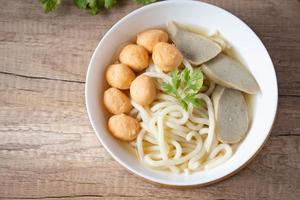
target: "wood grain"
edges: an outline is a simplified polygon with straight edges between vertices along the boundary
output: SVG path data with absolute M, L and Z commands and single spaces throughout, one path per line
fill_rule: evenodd
M 62 5 L 55 12 L 45 15 L 36 0 L 16 0 L 12 1 L 0 0 L 0 195 L 0 199 L 164 199 L 288 199 L 298 200 L 300 196 L 300 22 L 300 3 L 295 0 L 245 0 L 241 1 L 229 0 L 205 0 L 231 12 L 246 22 L 260 37 L 269 51 L 276 68 L 279 86 L 279 104 L 278 115 L 270 139 L 254 161 L 236 175 L 222 182 L 206 187 L 190 189 L 171 189 L 149 183 L 129 173 L 108 155 L 96 138 L 88 120 L 85 108 L 84 95 L 85 74 L 89 60 L 94 49 L 105 32 L 122 17 L 139 6 L 128 1 L 121 1 L 120 5 L 110 11 L 105 11 L 96 16 L 92 16 L 74 7 L 72 1 L 62 1 Z

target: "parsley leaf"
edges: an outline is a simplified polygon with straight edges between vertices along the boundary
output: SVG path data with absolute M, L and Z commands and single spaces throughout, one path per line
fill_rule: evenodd
M 60 3 L 60 0 L 39 0 L 42 5 L 42 7 L 45 13 L 51 12 L 51 11 L 55 10 Z
M 156 2 L 158 0 L 132 0 L 136 3 L 143 4 L 148 4 Z
M 171 75 L 172 81 L 172 83 L 175 89 L 178 89 L 180 81 L 179 76 L 178 78 L 178 73 L 179 73 L 177 69 L 173 71 L 172 71 Z
M 79 8 L 82 9 L 86 9 L 88 5 L 88 1 L 86 0 L 74 0 L 74 4 Z
M 186 67 L 182 72 L 181 74 L 182 86 L 185 87 L 186 87 L 190 78 L 190 72 Z
M 117 4 L 118 0 L 73 0 L 75 5 L 80 9 L 88 9 L 92 15 L 96 15 L 99 11 L 101 9 L 110 9 L 114 7 Z M 51 12 L 52 11 L 56 9 L 61 2 L 61 0 L 39 0 L 39 1 L 42 5 L 42 7 L 45 13 Z M 142 4 L 147 4 L 152 3 L 158 1 L 156 0 L 131 0 L 134 2 Z
M 117 4 L 117 0 L 105 0 L 104 2 L 104 6 L 106 9 L 110 9 Z
M 201 89 L 203 82 L 203 75 L 200 68 L 196 68 L 190 76 L 190 79 L 188 81 L 186 86 L 188 90 L 187 93 L 193 94 L 195 93 L 199 93 L 197 92 Z
M 93 15 L 96 15 L 99 11 L 99 10 L 103 8 L 110 9 L 111 9 L 115 4 L 116 6 L 117 0 L 74 0 L 75 5 L 79 8 L 82 9 L 90 9 L 90 13 Z
M 191 102 L 194 107 L 199 108 L 203 106 L 204 106 L 205 103 L 204 100 L 197 98 L 196 98 L 191 101 Z
M 87 0 L 89 8 L 90 8 L 90 12 L 92 15 L 96 15 L 98 12 L 100 8 L 100 6 L 98 6 L 98 1 L 96 0 Z
M 188 109 L 188 104 L 183 100 L 179 100 L 179 103 L 184 109 L 185 110 L 187 111 Z
M 162 85 L 162 90 L 167 93 L 169 94 L 173 94 L 176 95 L 176 87 L 175 89 L 171 83 L 163 82 Z
M 179 104 L 187 111 L 188 110 L 188 106 L 191 105 L 197 108 L 201 107 L 204 103 L 202 99 L 197 98 L 197 94 L 198 94 L 203 84 L 203 76 L 202 72 L 200 68 L 196 68 L 192 71 L 190 71 L 190 70 L 186 68 L 180 72 L 177 69 L 171 72 L 171 82 L 163 82 L 162 86 L 162 90 L 165 92 L 174 96 L 178 99 Z
M 186 104 L 190 104 L 189 103 L 193 105 L 194 107 L 199 108 L 202 106 L 203 106 L 204 103 L 203 100 L 202 100 L 198 98 L 196 98 L 196 95 L 198 94 L 189 94 L 187 95 L 182 99 Z

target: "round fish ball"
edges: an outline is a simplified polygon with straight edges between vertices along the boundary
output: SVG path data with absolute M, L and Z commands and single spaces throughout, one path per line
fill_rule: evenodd
M 129 89 L 131 83 L 135 78 L 136 77 L 134 73 L 127 65 L 123 64 L 114 64 L 109 66 L 106 72 L 106 79 L 109 85 L 110 85 L 113 87 L 124 90 L 125 89 Z
M 154 81 L 152 78 L 145 75 L 140 75 L 133 81 L 130 87 L 130 94 L 133 100 L 134 100 L 139 104 L 145 106 L 150 105 L 156 97 L 156 89 Z
M 108 88 L 104 93 L 104 104 L 107 109 L 110 113 L 115 114 L 127 113 L 131 110 L 132 106 L 129 97 L 128 97 L 121 91 L 115 88 Z
M 115 115 L 109 118 L 108 125 L 109 130 L 112 134 L 114 136 L 119 139 L 126 141 L 131 141 L 135 139 L 140 130 L 140 125 L 137 119 L 134 118 L 125 114 L 118 114 L 120 115 Z
M 168 33 L 165 32 L 165 31 L 157 29 L 150 29 L 152 30 L 147 30 L 138 34 L 137 37 L 137 44 L 144 47 L 146 49 L 150 52 L 152 52 L 153 49 L 156 44 L 160 42 L 168 42 Z
M 158 43 L 154 46 L 153 51 L 152 57 L 154 64 L 158 66 L 161 70 L 165 72 L 169 72 L 173 70 L 178 67 L 182 63 L 183 57 L 179 50 L 173 45 L 168 43 L 163 42 L 159 42 L 161 43 Z
M 144 47 L 134 44 L 129 44 L 122 49 L 119 56 L 119 60 L 122 61 L 120 62 L 127 65 L 135 71 L 138 72 L 143 70 L 148 67 L 149 63 L 149 56 L 147 51 Z

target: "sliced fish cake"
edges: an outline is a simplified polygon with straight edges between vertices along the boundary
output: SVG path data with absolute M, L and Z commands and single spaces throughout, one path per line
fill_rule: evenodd
M 232 144 L 241 141 L 245 136 L 248 129 L 249 120 L 246 102 L 242 92 L 234 89 L 226 88 L 221 86 L 217 86 L 213 94 L 212 95 L 212 99 L 214 107 L 215 112 L 216 124 L 216 129 L 215 127 L 217 138 L 218 140 L 224 143 L 228 143 Z
M 186 59 L 187 58 L 193 65 L 198 65 L 208 61 L 215 57 L 221 52 L 222 48 L 216 43 L 212 41 L 207 38 L 195 33 L 181 29 L 173 22 L 172 21 L 167 24 L 167 28 L 171 38 L 174 43 Z
M 255 94 L 259 92 L 259 87 L 255 79 L 252 75 L 246 68 L 236 61 L 222 53 L 218 55 L 218 56 L 202 65 L 202 69 L 205 74 L 207 77 L 220 85 L 227 87 L 232 88 L 251 94 Z

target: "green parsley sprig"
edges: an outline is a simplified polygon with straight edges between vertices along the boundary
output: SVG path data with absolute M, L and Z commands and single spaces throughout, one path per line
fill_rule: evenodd
M 187 111 L 190 104 L 195 107 L 198 108 L 202 106 L 204 102 L 200 99 L 197 96 L 203 84 L 203 74 L 200 68 L 196 68 L 192 71 L 186 68 L 180 72 L 177 69 L 171 72 L 171 82 L 163 82 L 162 85 L 162 90 L 168 94 L 175 96 L 179 102 L 182 107 Z
M 61 0 L 39 0 L 39 1 L 42 5 L 42 7 L 45 13 L 51 12 L 52 11 L 56 9 L 61 2 L 59 1 Z
M 133 1 L 140 4 L 148 4 L 156 2 L 158 0 L 131 0 Z
M 88 9 L 92 15 L 96 15 L 101 9 L 110 9 L 114 7 L 117 3 L 117 0 L 73 0 L 75 5 L 80 9 Z M 47 13 L 53 11 L 58 7 L 61 2 L 61 0 L 39 0 L 45 13 Z M 141 4 L 148 4 L 154 2 L 158 0 L 131 0 L 134 2 Z
M 99 11 L 100 10 L 104 8 L 106 9 L 110 9 L 116 5 L 117 4 L 117 0 L 74 0 L 75 5 L 80 9 L 89 9 L 91 14 L 94 15 L 96 15 Z

